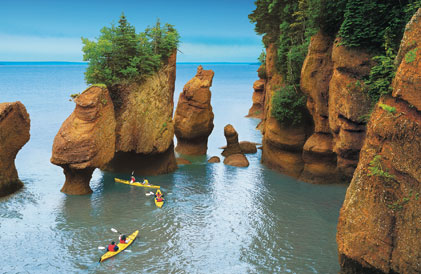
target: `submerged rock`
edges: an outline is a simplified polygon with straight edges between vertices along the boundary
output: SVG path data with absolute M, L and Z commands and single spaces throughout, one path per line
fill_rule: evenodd
M 15 159 L 18 152 L 30 139 L 30 119 L 25 107 L 21 102 L 18 101 L 13 103 L 0 103 L 0 197 L 13 193 L 22 187 L 23 183 L 19 180 L 17 171 L 15 165 Z
M 113 158 L 115 150 L 115 131 L 116 123 L 114 113 L 114 108 L 108 90 L 102 87 L 92 86 L 86 90 L 75 99 L 76 106 L 74 111 L 64 122 L 54 139 L 51 161 L 53 164 L 61 166 L 64 170 L 66 181 L 61 191 L 67 194 L 81 195 L 91 193 L 92 191 L 89 184 L 92 174 L 95 168 L 101 168 Z
M 192 162 L 186 159 L 182 158 L 176 158 L 177 164 L 177 165 L 181 165 L 192 164 Z
M 177 138 L 176 152 L 189 155 L 206 155 L 208 138 L 212 131 L 214 126 L 213 122 L 214 116 L 211 104 L 211 94 L 210 89 L 214 75 L 213 70 L 203 70 L 202 66 L 199 65 L 196 76 L 186 83 L 181 94 L 180 95 L 174 117 L 175 125 L 175 134 Z
M 421 273 L 421 196 L 421 113 L 416 101 L 420 99 L 421 81 L 421 54 L 420 50 L 410 59 L 405 57 L 410 51 L 421 47 L 421 9 L 419 9 L 406 27 L 397 59 L 398 68 L 393 83 L 393 97 L 383 97 L 374 109 L 367 127 L 367 134 L 364 145 L 361 151 L 359 163 L 347 192 L 339 217 L 337 229 L 337 240 L 340 263 L 344 272 L 367 273 Z
M 247 159 L 245 155 L 241 154 L 231 154 L 224 159 L 224 164 L 227 165 L 238 167 L 248 167 L 249 165 L 248 159 Z

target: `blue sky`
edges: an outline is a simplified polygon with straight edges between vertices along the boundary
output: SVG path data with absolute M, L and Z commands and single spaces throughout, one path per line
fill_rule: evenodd
M 183 53 L 178 55 L 178 62 L 255 62 L 262 49 L 261 37 L 255 34 L 254 27 L 249 21 L 247 16 L 255 8 L 253 0 L 213 0 L 209 1 L 173 0 L 111 0 L 75 0 L 71 1 L 49 0 L 0 0 L 0 61 L 82 61 L 82 45 L 80 37 L 94 38 L 99 35 L 99 30 L 104 26 L 109 26 L 111 22 L 118 22 L 119 17 L 123 11 L 129 22 L 135 26 L 137 32 L 143 31 L 148 25 L 153 25 L 157 19 L 175 25 L 181 36 L 181 42 L 180 49 Z

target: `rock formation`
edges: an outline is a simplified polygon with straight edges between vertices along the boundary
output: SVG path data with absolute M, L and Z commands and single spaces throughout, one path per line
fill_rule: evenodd
M 251 117 L 256 118 L 263 119 L 264 115 L 264 107 L 265 95 L 264 91 L 265 87 L 265 79 L 260 79 L 254 82 L 253 87 L 254 90 L 252 98 L 253 104 L 249 111 L 247 117 Z
M 208 163 L 219 163 L 220 162 L 220 158 L 217 156 L 212 156 L 208 161 Z
M 186 83 L 180 96 L 178 102 L 174 117 L 174 124 L 175 134 L 177 138 L 176 152 L 189 155 L 202 155 L 206 154 L 207 148 L 208 137 L 211 133 L 214 127 L 213 122 L 214 115 L 212 111 L 210 86 L 211 87 L 214 74 L 213 70 L 203 70 L 202 66 L 199 65 L 196 76 Z
M 224 164 L 227 165 L 238 167 L 248 167 L 249 165 L 249 163 L 245 155 L 243 154 L 231 154 L 224 159 Z
M 188 160 L 183 158 L 176 158 L 177 165 L 181 165 L 192 164 L 191 161 Z
M 257 150 L 256 143 L 251 142 L 247 141 L 240 141 L 239 143 L 241 150 L 243 154 L 253 154 L 257 152 Z
M 76 107 L 72 114 L 65 120 L 56 136 L 54 140 L 51 162 L 62 167 L 66 178 L 65 183 L 61 190 L 63 193 L 78 195 L 88 194 L 92 192 L 89 183 L 93 172 L 95 168 L 101 168 L 113 158 L 115 150 L 115 130 L 116 124 L 113 104 L 107 89 L 102 87 L 92 86 L 86 90 L 75 99 Z
M 19 180 L 17 171 L 15 165 L 15 158 L 20 149 L 27 143 L 30 137 L 30 119 L 25 107 L 20 101 L 12 103 L 0 103 L 0 197 L 13 193 L 22 187 L 23 183 Z
M 336 39 L 332 50 L 333 72 L 332 78 L 329 84 L 329 124 L 333 137 L 334 146 L 333 149 L 337 156 L 337 166 L 340 173 L 349 178 L 352 178 L 353 173 L 358 163 L 359 153 L 364 141 L 366 124 L 361 118 L 368 114 L 371 106 L 371 102 L 369 97 L 363 88 L 364 81 L 362 80 L 365 76 L 369 75 L 373 62 L 370 55 L 361 50 L 348 49 L 341 45 L 339 39 Z
M 393 90 L 392 96 L 382 98 L 373 111 L 367 127 L 367 134 L 358 165 L 351 183 L 347 191 L 344 203 L 341 209 L 338 224 L 337 239 L 340 262 L 344 272 L 369 273 L 421 273 L 421 136 L 421 10 L 420 8 L 406 27 L 404 37 L 396 60 L 398 67 L 392 86 Z
M 224 148 L 222 155 L 226 157 L 233 154 L 237 154 L 242 153 L 241 148 L 238 141 L 238 134 L 232 125 L 229 124 L 224 127 L 224 134 L 227 141 L 227 145 Z
M 128 86 L 119 87 L 119 98 L 120 104 L 116 105 L 115 109 L 116 121 L 116 152 L 114 158 L 106 167 L 107 170 L 122 172 L 130 172 L 135 171 L 136 174 L 149 175 L 167 173 L 173 171 L 177 168 L 173 142 L 174 130 L 174 124 L 172 118 L 174 104 L 173 100 L 176 71 L 176 52 L 170 56 L 168 63 L 156 73 L 140 84 L 134 83 Z
M 283 78 L 276 72 L 275 63 L 277 53 L 275 44 L 271 43 L 267 48 L 266 61 L 266 68 L 267 82 L 265 88 L 265 102 L 263 126 L 263 137 L 262 162 L 268 166 L 291 176 L 298 177 L 301 173 L 304 166 L 304 162 L 302 158 L 302 150 L 306 140 L 312 131 L 312 123 L 305 118 L 301 124 L 287 127 L 280 124 L 275 118 L 271 117 L 271 99 L 276 89 L 283 85 Z

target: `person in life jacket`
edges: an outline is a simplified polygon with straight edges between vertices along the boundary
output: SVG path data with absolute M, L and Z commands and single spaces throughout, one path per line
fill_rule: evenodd
M 118 251 L 119 248 L 118 247 L 115 243 L 116 242 L 112 241 L 111 244 L 108 245 L 107 250 L 107 251 L 111 251 L 113 252 Z
M 126 244 L 127 243 L 127 239 L 126 235 L 122 234 L 124 235 L 120 235 L 119 239 L 120 243 Z
M 131 177 L 130 184 L 134 183 L 135 181 L 135 177 L 132 175 Z
M 162 202 L 163 200 L 163 195 L 159 192 L 158 191 L 155 195 L 157 203 L 158 202 Z
M 147 184 L 145 185 L 149 185 L 149 183 L 147 179 L 144 179 L 142 183 L 143 185 Z

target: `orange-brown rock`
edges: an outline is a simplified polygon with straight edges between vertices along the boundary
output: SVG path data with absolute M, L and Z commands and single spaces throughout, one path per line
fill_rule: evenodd
M 234 128 L 231 124 L 229 124 L 224 127 L 224 135 L 227 141 L 227 144 L 222 153 L 222 155 L 226 157 L 232 154 L 240 154 L 242 153 L 241 148 L 238 141 L 238 134 Z
M 364 145 L 361 151 L 359 163 L 347 192 L 344 203 L 341 209 L 338 223 L 337 240 L 341 266 L 346 271 L 353 271 L 359 273 L 368 273 L 368 271 L 383 273 L 421 273 L 421 147 L 421 114 L 414 103 L 420 96 L 420 82 L 416 80 L 421 78 L 420 66 L 421 62 L 421 52 L 416 54 L 410 63 L 403 57 L 415 47 L 421 46 L 421 8 L 412 19 L 407 25 L 397 61 L 398 69 L 393 84 L 393 97 L 383 98 L 374 109 L 367 127 L 367 134 Z
M 65 120 L 56 136 L 54 140 L 51 161 L 54 164 L 63 167 L 66 178 L 65 184 L 61 190 L 63 193 L 78 195 L 87 194 L 92 192 L 89 183 L 93 172 L 95 168 L 101 168 L 113 158 L 115 150 L 115 129 L 116 125 L 113 104 L 107 89 L 102 87 L 92 86 L 86 90 L 75 99 L 76 107 L 72 114 Z
M 224 164 L 227 165 L 238 167 L 248 167 L 249 165 L 249 163 L 245 155 L 243 154 L 231 154 L 224 159 Z
M 330 129 L 333 135 L 334 149 L 338 157 L 337 162 L 338 170 L 345 176 L 352 178 L 352 175 L 358 163 L 358 155 L 364 140 L 365 132 L 365 124 L 361 118 L 369 113 L 371 106 L 371 101 L 363 87 L 364 83 L 362 79 L 368 75 L 373 64 L 373 62 L 370 55 L 360 50 L 348 49 L 344 46 L 340 45 L 340 40 L 336 38 L 332 51 L 332 58 L 334 70 L 329 86 L 329 123 Z
M 313 118 L 314 124 L 314 131 L 317 133 L 330 133 L 329 122 L 329 110 L 328 106 L 329 98 L 329 85 L 333 71 L 332 52 L 333 38 L 320 32 L 312 37 L 308 50 L 308 53 L 302 67 L 300 87 L 303 93 L 307 95 L 307 107 Z
M 295 126 L 282 126 L 275 118 L 271 117 L 265 121 L 265 133 L 263 139 L 262 162 L 270 167 L 278 170 L 288 175 L 295 177 L 299 177 L 303 169 L 304 165 L 302 157 L 302 149 L 306 140 L 310 135 L 312 128 L 303 122 L 301 125 Z
M 212 156 L 208 161 L 208 163 L 219 163 L 220 162 L 220 158 L 217 156 Z
M 251 142 L 247 141 L 240 141 L 239 143 L 241 150 L 243 154 L 253 154 L 257 152 L 257 150 L 256 143 Z
M 114 159 L 107 165 L 106 169 L 111 171 L 126 172 L 130 172 L 135 171 L 136 174 L 151 175 L 166 173 L 174 171 L 177 167 L 173 146 L 174 128 L 172 117 L 174 104 L 173 99 L 175 82 L 176 66 L 176 52 L 170 56 L 167 64 L 156 73 L 141 83 L 133 83 L 127 86 L 123 86 L 118 88 L 120 103 L 115 107 L 116 123 L 116 153 Z
M 333 143 L 331 134 L 321 133 L 313 133 L 304 145 L 302 157 L 305 164 L 302 174 L 300 176 L 300 180 L 307 182 L 320 184 L 337 183 L 341 181 L 340 174 L 337 172 L 336 155 L 333 151 Z
M 174 117 L 174 124 L 175 134 L 177 138 L 176 152 L 189 155 L 206 155 L 208 138 L 212 131 L 214 126 L 213 121 L 214 116 L 211 104 L 211 93 L 210 89 L 214 75 L 213 70 L 203 70 L 203 66 L 199 66 L 197 70 L 196 76 L 186 83 L 180 96 L 178 102 Z
M 263 116 L 265 93 L 264 94 L 265 83 L 265 79 L 260 79 L 256 81 L 255 81 L 253 85 L 254 90 L 252 98 L 253 104 L 248 113 L 247 117 L 250 117 L 262 119 L 265 116 Z
M 22 187 L 23 183 L 19 180 L 17 171 L 15 165 L 15 158 L 20 149 L 27 143 L 30 137 L 30 119 L 25 107 L 21 102 L 18 101 L 13 103 L 0 103 L 0 197 L 13 193 Z
M 176 158 L 177 164 L 177 165 L 181 165 L 192 164 L 192 162 L 186 159 L 182 158 Z

